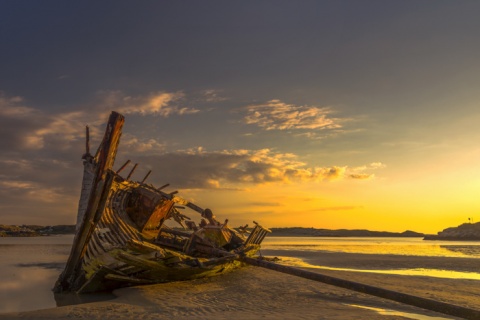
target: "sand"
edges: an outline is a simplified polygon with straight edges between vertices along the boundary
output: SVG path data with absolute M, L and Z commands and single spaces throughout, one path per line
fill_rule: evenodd
M 114 292 L 115 299 L 107 301 L 67 306 L 29 312 L 1 314 L 0 319 L 160 319 L 320 319 L 423 319 L 427 320 L 442 319 L 459 319 L 453 317 L 332 286 L 256 267 L 249 266 L 234 272 L 212 278 L 189 281 L 120 289 Z M 354 281 L 475 309 L 480 309 L 480 293 L 478 280 L 446 279 L 418 276 L 404 276 L 329 270 L 311 269 L 312 271 Z M 398 256 L 308 252 L 291 252 L 292 256 L 303 256 L 304 260 L 334 267 L 351 267 L 369 269 L 404 267 L 413 268 L 449 267 L 453 270 L 478 272 L 479 259 L 410 257 Z

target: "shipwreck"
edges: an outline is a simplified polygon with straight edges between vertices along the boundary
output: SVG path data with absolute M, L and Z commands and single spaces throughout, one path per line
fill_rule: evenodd
M 86 130 L 86 152 L 83 156 L 84 172 L 77 217 L 76 232 L 72 248 L 64 270 L 55 284 L 54 292 L 66 292 L 87 293 L 112 290 L 121 287 L 193 279 L 217 275 L 239 267 L 244 263 L 239 257 L 251 257 L 257 253 L 264 238 L 271 231 L 256 223 L 254 228 L 248 232 L 246 227 L 236 230 L 228 226 L 228 219 L 221 223 L 217 220 L 210 209 L 204 209 L 178 196 L 177 191 L 169 192 L 164 191 L 168 184 L 158 187 L 146 183 L 149 172 L 142 181 L 134 181 L 130 179 L 137 166 L 136 164 L 126 177 L 119 175 L 131 161 L 128 161 L 115 171 L 113 167 L 125 119 L 120 113 L 112 112 L 109 118 L 103 139 L 95 154 L 90 154 L 88 126 Z M 189 217 L 179 211 L 187 207 L 203 217 L 198 225 Z M 170 227 L 164 223 L 169 220 L 176 221 L 183 229 Z

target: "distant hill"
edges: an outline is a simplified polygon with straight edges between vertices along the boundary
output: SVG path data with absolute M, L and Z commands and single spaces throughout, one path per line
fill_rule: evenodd
M 373 231 L 361 229 L 359 230 L 354 230 L 340 229 L 336 230 L 322 229 L 311 228 L 295 227 L 291 227 L 289 228 L 271 228 L 272 232 L 269 236 L 292 236 L 315 237 L 424 237 L 425 234 L 412 231 L 405 231 L 401 233 L 382 231 Z
M 437 235 L 428 235 L 423 239 L 428 240 L 457 240 L 462 241 L 475 240 L 480 240 L 480 222 L 475 223 L 465 223 L 458 226 L 454 227 L 447 228 L 442 231 L 438 232 Z
M 15 225 L 0 225 L 0 237 L 30 237 L 51 235 L 66 234 L 75 234 L 75 225 L 62 225 L 50 226 L 28 225 L 23 225 L 19 226 Z

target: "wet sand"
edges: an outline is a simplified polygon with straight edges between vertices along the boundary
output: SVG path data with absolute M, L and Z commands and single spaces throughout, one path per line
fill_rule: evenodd
M 184 319 L 366 319 L 459 319 L 453 317 L 332 286 L 255 267 L 249 266 L 234 272 L 208 279 L 120 289 L 113 293 L 118 297 L 110 301 L 96 302 L 21 313 L 0 314 L 0 319 L 159 319 L 167 318 Z M 445 279 L 428 277 L 391 275 L 342 271 L 310 269 L 315 272 L 458 305 L 480 310 L 479 280 Z M 422 265 L 426 268 L 434 267 L 462 271 L 478 271 L 479 259 L 471 259 L 410 257 L 396 256 L 307 252 L 290 252 L 292 256 L 302 256 L 307 262 L 334 267 L 353 267 L 362 269 L 399 267 L 416 268 Z M 397 312 L 386 312 L 393 309 Z

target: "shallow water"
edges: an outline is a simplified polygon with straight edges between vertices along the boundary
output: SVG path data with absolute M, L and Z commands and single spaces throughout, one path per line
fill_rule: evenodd
M 267 237 L 262 244 L 262 249 L 289 250 L 312 251 L 336 252 L 369 254 L 382 254 L 401 255 L 447 257 L 480 258 L 480 241 L 426 241 L 421 238 L 368 238 L 354 237 L 342 238 L 320 237 Z
M 0 238 L 0 273 L 2 277 L 0 284 L 0 313 L 34 310 L 54 307 L 58 305 L 62 305 L 100 300 L 111 299 L 113 295 L 90 296 L 80 299 L 75 295 L 64 295 L 55 297 L 51 290 L 60 273 L 62 272 L 68 257 L 73 239 L 73 235 L 60 236 L 21 238 Z M 262 247 L 267 250 L 304 251 L 319 251 L 370 254 L 388 254 L 403 255 L 480 258 L 480 242 L 447 242 L 425 241 L 418 238 L 353 238 L 267 237 Z M 302 266 L 305 262 L 291 254 L 289 258 L 292 265 Z M 329 267 L 318 265 L 312 265 L 308 267 L 323 268 Z M 388 273 L 392 270 L 379 270 Z M 427 273 L 432 274 L 430 269 Z M 363 271 L 357 269 L 353 271 Z
M 463 272 L 451 270 L 437 269 L 415 268 L 393 269 L 370 269 L 348 268 L 341 268 L 316 265 L 309 263 L 299 258 L 284 256 L 279 257 L 281 264 L 296 267 L 300 267 L 317 269 L 341 271 L 386 274 L 409 276 L 423 276 L 436 278 L 455 279 L 459 279 L 480 280 L 480 273 L 474 272 Z
M 0 312 L 11 312 L 42 309 L 56 306 L 56 302 L 52 291 L 51 290 L 56 280 L 63 269 L 69 253 L 73 239 L 73 235 L 68 235 L 64 236 L 0 238 L 0 273 L 2 276 L 2 281 L 0 281 Z
M 339 238 L 317 237 L 271 237 L 265 239 L 261 249 L 266 251 L 273 250 L 277 256 L 281 256 L 281 263 L 292 266 L 331 270 L 401 275 L 408 276 L 425 276 L 437 278 L 480 280 L 480 272 L 464 272 L 456 270 L 425 268 L 370 268 L 366 269 L 356 268 L 342 268 L 327 266 L 313 260 L 306 260 L 294 255 L 300 252 L 337 252 L 355 254 L 368 254 L 383 255 L 429 257 L 467 258 L 479 259 L 480 266 L 480 242 L 471 241 L 467 242 L 453 241 L 425 241 L 421 238 Z
M 351 306 L 359 308 L 371 310 L 376 312 L 381 315 L 392 316 L 400 316 L 411 319 L 420 320 L 450 320 L 454 318 L 448 317 L 450 318 L 445 317 L 429 316 L 424 315 L 415 313 L 402 312 L 400 311 L 387 309 L 377 308 L 365 306 L 349 304 L 349 306 Z

